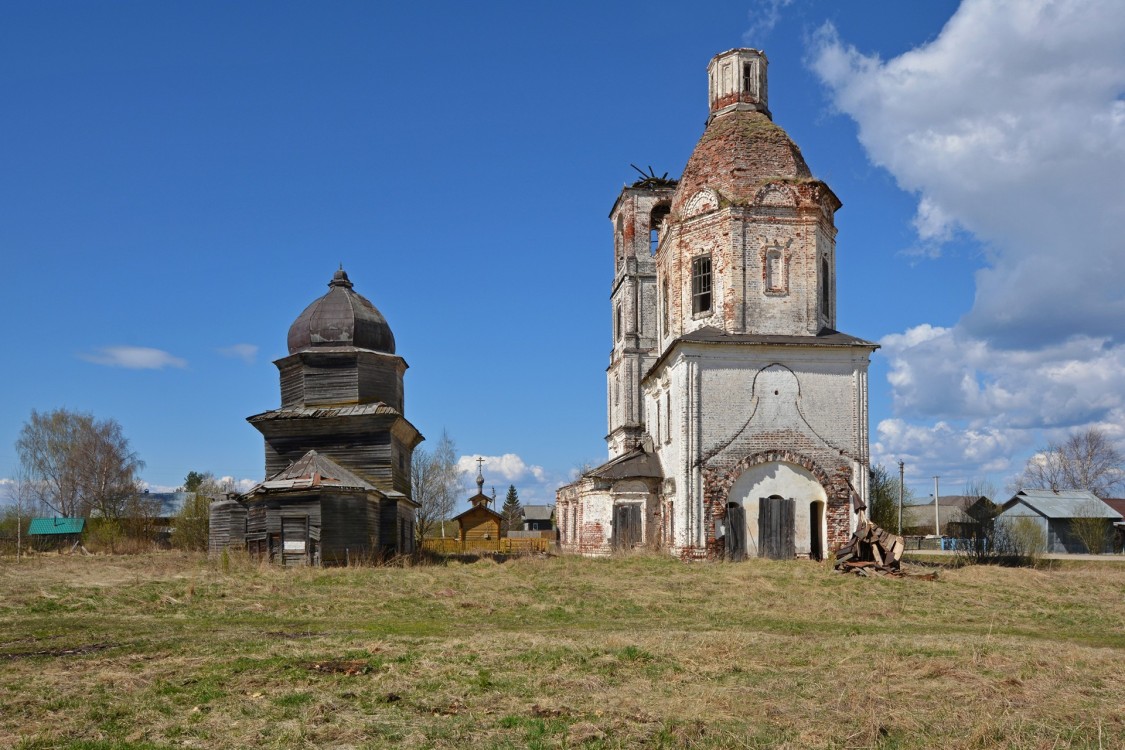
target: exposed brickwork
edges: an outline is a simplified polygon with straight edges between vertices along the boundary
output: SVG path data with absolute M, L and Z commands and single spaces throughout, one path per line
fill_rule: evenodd
M 641 503 L 644 508 L 644 542 L 687 561 L 721 555 L 724 539 L 715 533 L 735 483 L 749 524 L 758 511 L 753 493 L 768 486 L 798 501 L 798 554 L 821 554 L 847 543 L 850 520 L 848 481 L 865 493 L 867 458 L 867 366 L 872 344 L 823 345 L 816 335 L 824 328 L 836 328 L 836 231 L 833 214 L 842 205 L 826 184 L 814 179 L 799 149 L 768 113 L 764 54 L 740 48 L 717 56 L 708 68 L 710 118 L 677 186 L 642 182 L 622 191 L 610 215 L 614 233 L 614 273 L 610 310 L 615 325 L 607 385 L 608 444 L 611 458 L 641 446 L 658 459 L 664 479 L 626 491 L 627 476 L 606 483 L 589 474 L 557 492 L 563 550 L 583 554 L 608 554 L 612 548 L 614 503 Z M 693 262 L 702 257 L 710 258 L 710 304 L 693 311 Z M 655 257 L 650 253 L 649 232 L 654 206 L 669 204 Z M 745 336 L 794 337 L 782 343 L 746 343 Z M 732 338 L 715 340 L 715 333 L 712 328 Z
M 828 533 L 827 545 L 829 552 L 845 544 L 850 535 L 849 521 L 850 493 L 848 482 L 852 480 L 852 471 L 849 463 L 837 463 L 830 472 L 826 471 L 816 462 L 805 455 L 789 449 L 772 449 L 745 456 L 735 462 L 715 461 L 703 470 L 705 505 L 709 512 L 709 524 L 708 537 L 712 553 L 722 554 L 722 541 L 715 542 L 715 521 L 726 516 L 726 507 L 730 489 L 745 470 L 758 465 L 773 462 L 783 462 L 800 466 L 812 474 L 825 490 L 828 497 L 825 509 Z

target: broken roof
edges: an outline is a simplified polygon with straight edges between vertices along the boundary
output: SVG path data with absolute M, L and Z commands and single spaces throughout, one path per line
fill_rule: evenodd
M 641 448 L 637 448 L 625 454 L 609 461 L 585 473 L 584 476 L 596 477 L 606 479 L 618 479 L 634 477 L 640 477 L 663 478 L 663 474 L 657 457 L 653 454 L 647 453 Z
M 326 407 L 308 406 L 285 407 L 264 412 L 248 417 L 247 421 L 252 423 L 268 420 L 293 419 L 322 419 L 336 417 L 344 417 L 374 415 L 382 415 L 401 416 L 400 412 L 393 407 L 383 402 Z
M 321 489 L 368 491 L 374 491 L 386 494 L 378 488 L 325 456 L 320 455 L 315 450 L 311 450 L 301 458 L 286 468 L 251 488 L 245 495 L 261 494 L 271 492 L 316 488 Z

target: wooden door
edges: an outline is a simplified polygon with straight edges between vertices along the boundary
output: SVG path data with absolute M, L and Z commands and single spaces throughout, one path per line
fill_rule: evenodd
M 282 564 L 286 566 L 300 566 L 308 563 L 309 551 L 308 516 L 283 516 L 281 520 L 282 532 L 281 536 Z
M 613 520 L 614 549 L 623 551 L 631 549 L 639 544 L 641 540 L 641 521 L 640 506 L 635 504 L 615 506 Z
M 774 559 L 793 559 L 795 555 L 795 500 L 773 496 L 759 499 L 759 521 L 758 526 L 759 556 Z
M 745 559 L 747 552 L 747 532 L 745 516 L 745 510 L 739 503 L 729 503 L 727 509 L 726 528 L 726 557 L 732 561 L 741 561 Z

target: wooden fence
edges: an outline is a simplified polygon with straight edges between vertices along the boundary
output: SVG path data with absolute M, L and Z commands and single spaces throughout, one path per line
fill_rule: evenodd
M 441 554 L 482 553 L 522 554 L 548 551 L 549 540 L 545 538 L 517 538 L 503 537 L 498 539 L 470 539 L 463 542 L 456 538 L 428 538 L 423 541 L 423 549 Z

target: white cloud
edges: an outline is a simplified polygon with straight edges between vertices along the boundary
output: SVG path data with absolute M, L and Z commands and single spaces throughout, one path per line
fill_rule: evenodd
M 162 369 L 168 367 L 184 368 L 187 364 L 186 360 L 175 356 L 163 350 L 153 348 L 123 345 L 100 348 L 92 352 L 79 354 L 79 358 L 95 364 L 130 369 Z
M 819 30 L 810 64 L 830 92 L 834 106 L 857 122 L 860 141 L 872 162 L 888 170 L 902 188 L 918 196 L 914 226 L 925 254 L 933 254 L 959 230 L 970 232 L 987 251 L 988 266 L 976 273 L 976 296 L 972 308 L 951 328 L 920 326 L 883 338 L 883 354 L 889 358 L 896 417 L 878 424 L 875 457 L 912 456 L 935 471 L 944 466 L 998 472 L 1020 469 L 1006 465 L 1015 451 L 1026 451 L 1068 428 L 1101 425 L 1119 437 L 1125 401 L 1125 288 L 1119 283 L 1125 259 L 1125 48 L 1125 4 L 1108 0 L 965 0 L 935 40 L 890 60 L 867 55 L 841 40 L 831 24 Z
M 751 24 L 742 36 L 745 44 L 760 44 L 772 31 L 780 21 L 782 9 L 790 5 L 794 0 L 758 0 L 749 13 Z
M 475 492 L 474 480 L 477 475 L 477 458 L 484 458 L 483 471 L 486 494 L 490 494 L 495 485 L 498 502 L 502 502 L 509 484 L 516 486 L 522 504 L 546 504 L 553 505 L 555 501 L 555 490 L 566 482 L 541 466 L 527 463 L 517 454 L 509 453 L 495 456 L 462 455 L 458 458 L 457 466 L 464 474 L 467 484 L 472 488 L 471 492 Z
M 509 482 L 527 479 L 532 479 L 537 482 L 545 481 L 546 473 L 542 466 L 526 464 L 520 456 L 512 453 L 496 456 L 461 456 L 458 460 L 458 468 L 472 477 L 476 476 L 478 467 L 477 458 L 484 458 L 483 472 L 486 479 L 498 476 Z
M 242 360 L 246 364 L 254 364 L 259 348 L 257 345 L 245 343 L 238 343 L 217 350 L 221 355 Z
M 236 479 L 232 476 L 223 476 L 218 478 L 219 485 L 228 486 L 233 486 L 236 491 L 240 493 L 245 493 L 257 484 L 258 480 L 244 478 L 240 479 Z
M 977 300 L 961 325 L 968 331 L 1006 344 L 1025 345 L 1030 341 L 1063 339 L 1075 332 L 1116 336 L 1125 335 L 1125 297 L 1116 278 L 1125 258 L 1125 200 L 1125 43 L 1125 5 L 1115 0 L 966 0 L 934 41 L 885 62 L 842 42 L 830 24 L 819 30 L 811 66 L 829 88 L 835 107 L 857 121 L 860 140 L 873 163 L 886 168 L 903 188 L 919 196 L 915 227 L 924 242 L 942 242 L 959 226 L 974 234 L 989 249 L 991 265 L 977 274 Z

